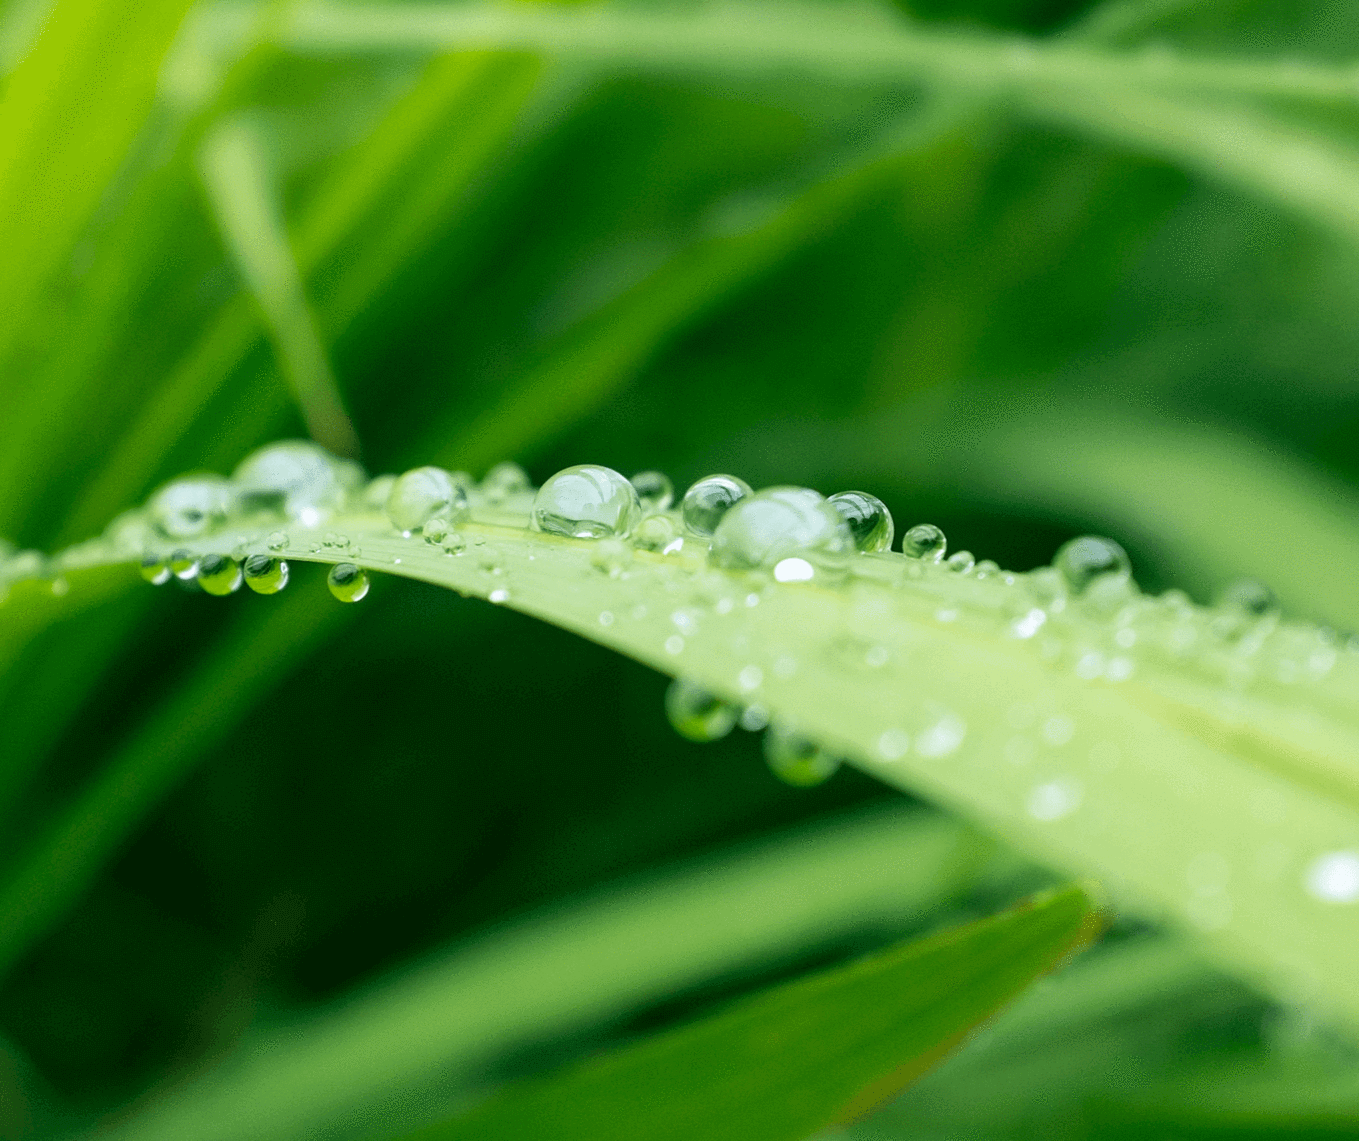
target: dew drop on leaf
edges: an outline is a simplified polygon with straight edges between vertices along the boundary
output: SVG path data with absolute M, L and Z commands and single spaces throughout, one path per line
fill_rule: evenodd
M 895 533 L 893 519 L 886 505 L 874 495 L 859 491 L 845 491 L 831 496 L 828 501 L 844 519 L 850 531 L 856 549 L 862 552 L 878 552 L 890 550 Z
M 501 504 L 511 496 L 526 491 L 530 485 L 529 477 L 521 466 L 511 461 L 504 461 L 493 466 L 487 473 L 479 487 L 488 502 L 495 505 Z
M 816 492 L 807 488 L 779 487 L 767 489 L 739 502 L 724 515 L 713 534 L 712 558 L 716 565 L 730 569 L 751 569 L 776 566 L 784 560 L 794 557 L 829 565 L 842 564 L 853 550 L 853 541 L 848 527 L 838 511 Z
M 974 556 L 968 550 L 960 550 L 949 556 L 945 561 L 944 565 L 949 571 L 960 574 L 967 574 L 973 571 L 975 564 Z
M 289 568 L 287 562 L 267 555 L 257 554 L 247 558 L 243 565 L 245 583 L 253 591 L 259 594 L 267 595 L 279 592 L 287 585 L 289 578 Z
M 183 539 L 196 537 L 216 528 L 225 521 L 232 505 L 232 489 L 230 484 L 219 476 L 206 475 L 180 478 L 164 486 L 151 497 L 148 507 L 154 527 L 165 537 Z
M 1097 584 L 1101 587 L 1126 583 L 1130 576 L 1130 564 L 1127 554 L 1119 544 L 1107 538 L 1091 536 L 1083 536 L 1068 541 L 1058 551 L 1052 562 L 1067 587 L 1073 594 L 1083 594 Z
M 840 768 L 841 760 L 815 742 L 785 726 L 775 723 L 766 730 L 763 740 L 763 751 L 770 769 L 780 780 L 797 787 L 811 787 L 824 783 Z
M 190 551 L 185 549 L 178 549 L 169 556 L 168 566 L 173 575 L 178 579 L 184 581 L 194 580 L 199 566 L 199 558 Z
M 234 592 L 240 587 L 242 580 L 242 572 L 239 564 L 229 556 L 215 553 L 203 556 L 198 565 L 197 578 L 198 584 L 205 592 L 215 596 L 225 596 Z
M 344 507 L 348 483 L 355 479 L 353 470 L 343 471 L 339 461 L 323 448 L 309 441 L 289 440 L 267 445 L 250 454 L 237 466 L 232 477 L 244 509 L 266 511 L 313 526 Z
M 269 550 L 276 552 L 282 551 L 287 548 L 290 542 L 290 538 L 288 534 L 280 530 L 269 534 L 266 541 Z
M 668 476 L 659 471 L 649 470 L 635 474 L 630 481 L 636 490 L 643 513 L 662 512 L 669 508 L 673 500 L 673 485 Z
M 683 525 L 693 534 L 705 537 L 712 536 L 720 521 L 731 507 L 752 495 L 752 490 L 749 485 L 737 477 L 724 474 L 714 474 L 699 480 L 687 490 L 681 502 L 680 512 Z
M 169 567 L 163 558 L 153 555 L 147 555 L 141 561 L 139 570 L 142 578 L 153 585 L 161 585 L 167 582 L 172 575 Z
M 652 551 L 666 551 L 678 536 L 679 529 L 673 515 L 657 513 L 646 516 L 635 526 L 631 541 L 640 549 Z
M 665 697 L 665 712 L 672 726 L 679 735 L 694 742 L 708 742 L 717 740 L 729 734 L 736 724 L 739 714 L 738 707 L 723 700 L 695 682 L 685 678 L 677 678 L 670 684 Z
M 333 566 L 328 575 L 327 584 L 332 595 L 341 602 L 352 603 L 362 600 L 369 591 L 369 579 L 366 571 L 351 563 L 341 563 Z
M 468 496 L 465 487 L 455 481 L 449 472 L 434 466 L 424 466 L 405 472 L 394 481 L 385 504 L 386 514 L 395 528 L 403 533 L 418 531 L 435 519 L 449 523 L 462 522 L 470 516 Z
M 545 481 L 534 499 L 531 515 L 531 525 L 534 530 L 581 539 L 607 539 L 629 535 L 640 514 L 640 505 L 634 486 L 617 471 L 598 465 L 577 465 L 560 471 Z
M 941 529 L 931 524 L 919 524 L 909 529 L 902 537 L 902 552 L 909 557 L 929 562 L 938 562 L 943 558 L 946 548 L 946 537 Z

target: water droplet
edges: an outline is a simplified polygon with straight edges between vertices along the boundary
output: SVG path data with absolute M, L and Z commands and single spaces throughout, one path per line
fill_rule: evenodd
M 199 585 L 205 592 L 215 596 L 225 596 L 235 592 L 241 586 L 242 576 L 240 565 L 229 556 L 217 553 L 209 553 L 200 560 L 196 577 Z
M 1273 591 L 1265 584 L 1253 579 L 1240 579 L 1229 584 L 1216 596 L 1214 607 L 1216 611 L 1211 623 L 1213 631 L 1222 637 L 1235 638 L 1254 628 L 1269 629 L 1280 615 L 1279 603 Z
M 1078 808 L 1081 800 L 1081 791 L 1074 781 L 1059 779 L 1035 786 L 1028 795 L 1026 808 L 1030 816 L 1039 821 L 1048 822 L 1059 820 L 1069 815 Z
M 632 536 L 632 542 L 640 549 L 666 552 L 678 535 L 678 524 L 672 515 L 658 513 L 646 516 L 635 526 Z
M 664 648 L 666 652 L 672 655 L 678 655 L 684 650 L 685 644 L 684 638 L 677 634 L 671 635 L 664 641 Z
M 444 537 L 441 545 L 445 554 L 451 556 L 461 555 L 466 549 L 467 545 L 465 538 L 458 531 L 449 531 Z
M 831 496 L 828 501 L 840 514 L 847 524 L 856 549 L 862 552 L 877 552 L 890 550 L 894 536 L 894 524 L 891 514 L 883 502 L 871 494 L 859 491 L 846 491 Z
M 619 577 L 632 558 L 632 550 L 621 539 L 605 539 L 596 544 L 591 553 L 591 566 L 612 578 Z
M 769 767 L 781 781 L 799 787 L 811 787 L 824 783 L 840 768 L 841 760 L 816 743 L 787 727 L 776 723 L 766 731 L 763 741 L 764 754 Z
M 689 740 L 704 743 L 717 740 L 729 734 L 737 722 L 738 708 L 723 700 L 689 679 L 677 678 L 670 684 L 665 697 L 665 708 L 668 719 L 677 733 Z
M 723 474 L 714 474 L 699 480 L 686 491 L 681 503 L 680 512 L 683 525 L 694 534 L 705 537 L 712 536 L 723 517 L 736 504 L 753 495 L 749 485 L 737 477 Z
M 906 755 L 910 745 L 909 735 L 900 729 L 889 729 L 882 733 L 878 741 L 878 752 L 885 760 L 895 761 Z
M 599 613 L 598 617 L 598 621 L 600 625 L 607 628 L 613 625 L 615 621 L 615 616 L 612 611 L 604 610 Z
M 194 579 L 197 573 L 199 565 L 198 556 L 185 549 L 180 549 L 173 552 L 168 559 L 169 569 L 176 578 L 183 581 L 189 581 Z
M 397 478 L 395 474 L 384 474 L 371 479 L 364 488 L 360 501 L 363 508 L 369 511 L 378 512 L 384 512 L 386 503 Z
M 289 568 L 287 562 L 267 555 L 257 554 L 247 558 L 243 565 L 245 583 L 254 592 L 265 595 L 277 593 L 287 585 L 289 578 Z
M 267 511 L 313 526 L 343 507 L 352 473 L 342 472 L 338 461 L 322 447 L 308 441 L 290 440 L 268 445 L 250 454 L 236 468 L 232 476 L 244 509 Z
M 631 483 L 615 470 L 596 465 L 577 465 L 558 472 L 543 484 L 533 502 L 531 521 L 533 529 L 553 534 L 583 539 L 602 539 L 629 535 L 640 513 L 638 497 Z
M 154 585 L 162 585 L 171 578 L 171 570 L 164 559 L 153 555 L 147 555 L 141 560 L 140 573 L 144 580 Z
M 975 576 L 979 579 L 984 579 L 1001 571 L 1000 565 L 992 560 L 984 559 L 976 563 L 974 570 Z
M 452 528 L 446 519 L 436 518 L 430 520 L 423 526 L 422 533 L 425 542 L 431 545 L 442 545 L 445 541 Z
M 909 529 L 902 537 L 902 552 L 909 557 L 935 563 L 942 561 L 946 548 L 946 537 L 941 529 L 931 524 L 919 524 Z
M 798 557 L 784 558 L 774 566 L 774 579 L 779 582 L 803 582 L 812 580 L 815 576 L 815 568 L 804 559 Z
M 1025 639 L 1033 637 L 1048 619 L 1045 611 L 1039 608 L 1031 608 L 1020 618 L 1013 623 L 1011 630 L 1015 637 Z
M 403 473 L 393 484 L 385 505 L 386 514 L 395 528 L 403 532 L 416 532 L 435 519 L 454 523 L 464 521 L 470 514 L 467 490 L 454 480 L 449 472 L 435 466 L 423 466 Z
M 758 688 L 763 684 L 764 678 L 763 670 L 758 666 L 751 664 L 742 668 L 738 675 L 738 683 L 741 690 L 747 692 Z
M 1315 860 L 1307 869 L 1304 878 L 1304 885 L 1309 894 L 1322 902 L 1348 904 L 1359 901 L 1359 853 L 1352 851 L 1336 851 L 1324 855 Z
M 290 537 L 285 531 L 274 531 L 268 535 L 266 542 L 268 549 L 274 552 L 278 552 L 287 548 L 290 543 Z
M 1130 562 L 1122 547 L 1110 539 L 1091 536 L 1084 536 L 1070 540 L 1061 547 L 1054 558 L 1053 564 L 1070 590 L 1075 594 L 1083 594 L 1096 585 L 1103 589 L 1107 586 L 1120 586 L 1128 582 L 1130 575 Z
M 494 604 L 499 605 L 508 601 L 510 597 L 509 591 L 504 588 L 498 588 L 489 592 L 488 601 Z
M 529 477 L 523 468 L 514 462 L 504 461 L 493 466 L 487 473 L 480 486 L 480 490 L 488 502 L 494 505 L 499 505 L 513 495 L 526 491 L 530 485 Z
M 164 486 L 153 495 L 148 505 L 153 524 L 162 535 L 171 538 L 193 538 L 218 527 L 225 521 L 232 505 L 232 487 L 226 480 L 213 474 L 180 478 Z
M 837 510 L 816 492 L 806 488 L 778 487 L 764 490 L 737 503 L 724 514 L 712 537 L 712 557 L 716 565 L 732 569 L 751 569 L 774 566 L 789 557 L 801 557 L 823 566 L 841 566 L 854 547 L 848 527 Z
M 949 556 L 944 565 L 949 571 L 960 574 L 967 574 L 973 570 L 975 565 L 974 557 L 969 551 L 961 550 Z
M 659 471 L 650 470 L 634 474 L 630 481 L 635 489 L 643 512 L 662 512 L 669 508 L 673 501 L 673 485 L 668 476 Z
M 946 714 L 918 735 L 916 742 L 916 751 L 919 755 L 929 758 L 941 758 L 952 754 L 961 744 L 966 734 L 966 726 L 957 716 Z
M 328 575 L 327 584 L 332 595 L 341 602 L 352 603 L 362 600 L 368 592 L 370 583 L 366 571 L 351 563 L 341 563 L 332 567 Z

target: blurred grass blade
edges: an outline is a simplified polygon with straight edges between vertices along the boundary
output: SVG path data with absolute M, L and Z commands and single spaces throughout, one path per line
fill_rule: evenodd
M 200 151 L 200 168 L 209 201 L 237 267 L 260 307 L 282 366 L 311 438 L 337 454 L 353 458 L 358 452 L 358 440 L 344 406 L 312 312 L 282 218 L 282 209 L 259 132 L 244 115 L 238 115 L 221 122 L 209 131 Z
M 426 50 L 466 47 L 532 49 L 595 63 L 692 72 L 762 74 L 797 72 L 823 82 L 931 84 L 1014 101 L 1031 115 L 1140 149 L 1146 148 L 1329 225 L 1353 243 L 1359 240 L 1359 149 L 1266 112 L 1204 102 L 1217 97 L 1301 97 L 1348 105 L 1354 100 L 1354 77 L 1348 69 L 1248 61 L 1118 55 L 1080 46 L 1076 39 L 1047 43 L 994 36 L 927 33 L 882 14 L 861 14 L 854 21 L 827 16 L 824 9 L 797 8 L 772 20 L 759 9 L 738 7 L 711 14 L 671 15 L 614 10 L 607 13 L 471 6 L 351 5 L 300 3 L 279 31 L 284 43 L 297 51 Z
M 912 1082 L 957 1047 L 967 1032 L 1097 933 L 1099 923 L 1084 892 L 1071 888 L 1037 898 L 1013 911 L 884 952 L 869 959 L 784 984 L 702 1020 L 548 1078 L 511 1088 L 468 1116 L 406 1135 L 409 1141 L 511 1141 L 546 1136 L 563 1141 L 798 1141 L 823 1126 L 857 1117 Z
M 590 1028 L 707 982 L 775 962 L 789 948 L 829 943 L 866 925 L 914 923 L 972 878 L 991 850 L 988 843 L 949 819 L 892 805 L 806 826 L 600 891 L 590 898 L 520 921 L 300 1023 L 247 1043 L 213 1075 L 172 1094 L 111 1135 L 110 1141 L 276 1141 L 306 1135 L 370 1135 L 399 1121 L 426 1119 L 499 1057 L 547 1038 Z

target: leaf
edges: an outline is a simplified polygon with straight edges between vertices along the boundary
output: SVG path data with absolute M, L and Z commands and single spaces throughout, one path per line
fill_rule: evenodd
M 410 1141 L 493 1141 L 548 1135 L 561 1141 L 690 1141 L 795 1141 L 828 1124 L 857 1117 L 917 1078 L 958 1045 L 969 1030 L 1095 935 L 1099 925 L 1085 892 L 1072 888 L 1038 897 L 1018 909 L 776 987 L 712 1016 L 542 1080 L 514 1086 L 469 1115 L 406 1135 Z
M 701 541 L 671 555 L 525 530 L 530 491 L 501 504 L 476 494 L 477 517 L 449 549 L 395 532 L 383 515 L 339 515 L 315 530 L 290 526 L 286 558 L 356 565 L 448 586 L 538 616 L 735 701 L 758 704 L 875 775 L 953 808 L 1058 868 L 1109 879 L 1122 903 L 1151 917 L 1171 917 L 1199 932 L 1213 956 L 1264 990 L 1359 1022 L 1359 984 L 1350 968 L 1359 894 L 1350 872 L 1359 866 L 1359 712 L 1359 656 L 1322 629 L 1197 609 L 1181 598 L 1150 599 L 1125 586 L 1092 598 L 1068 593 L 1054 572 L 961 574 L 894 554 L 858 555 L 844 578 L 779 584 L 764 573 L 713 568 Z M 101 852 L 106 841 L 90 839 L 100 813 L 79 805 L 71 811 L 88 824 L 53 835 L 43 849 L 77 870 L 82 844 Z M 233 530 L 187 546 L 200 551 L 263 551 L 262 539 Z M 69 551 L 60 561 L 77 590 L 77 569 L 118 557 L 102 542 Z M 71 898 L 37 855 L 20 875 L 55 900 Z M 11 888 L 0 894 L 2 927 L 19 899 Z
M 704 983 L 759 969 L 794 947 L 834 943 L 866 925 L 919 923 L 939 907 L 994 854 L 988 842 L 947 818 L 891 805 L 809 825 L 624 883 L 605 886 L 586 899 L 520 919 L 308 1016 L 305 1022 L 255 1036 L 205 1078 L 159 1100 L 116 1133 L 118 1141 L 280 1141 L 317 1132 L 365 1135 L 421 1122 L 484 1075 L 486 1066 L 547 1037 L 590 1029 Z

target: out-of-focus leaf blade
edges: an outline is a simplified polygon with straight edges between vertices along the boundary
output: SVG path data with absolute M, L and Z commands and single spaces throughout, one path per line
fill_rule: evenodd
M 858 1116 L 932 1067 L 974 1026 L 1095 935 L 1099 927 L 1090 901 L 1080 889 L 1065 889 L 1005 914 L 894 949 L 860 962 L 785 984 L 705 1019 L 535 1083 L 511 1088 L 469 1115 L 407 1135 L 410 1141 L 512 1141 L 540 1135 L 568 1141 L 691 1141 L 795 1141 L 836 1120 Z

